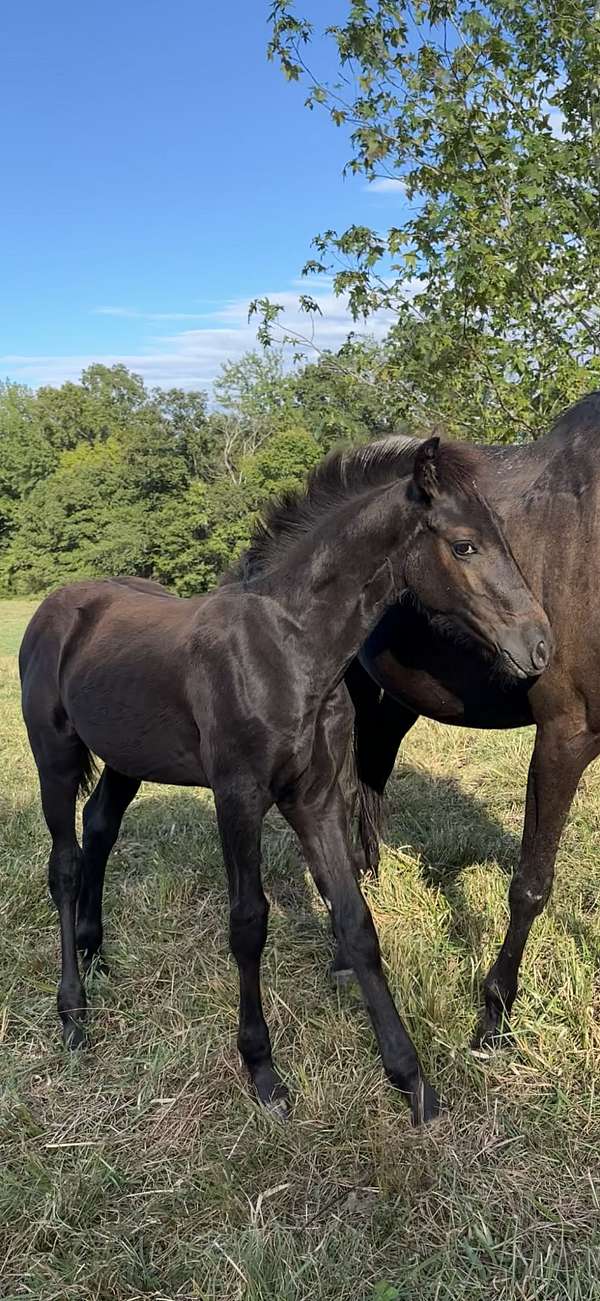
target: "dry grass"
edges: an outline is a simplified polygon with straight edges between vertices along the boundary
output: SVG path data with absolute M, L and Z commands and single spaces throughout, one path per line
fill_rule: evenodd
M 15 659 L 4 657 L 0 670 L 0 1297 L 50 1301 L 201 1298 L 205 1301 L 505 1301 L 600 1298 L 600 1104 L 596 973 L 600 948 L 596 836 L 600 810 L 600 775 L 590 771 L 563 843 L 556 893 L 528 948 L 515 1026 L 517 1047 L 482 1064 L 467 1053 L 480 977 L 498 942 L 506 919 L 507 871 L 515 856 L 531 737 L 527 734 L 470 734 L 420 723 L 408 739 L 394 784 L 381 883 L 368 888 L 393 987 L 427 1066 L 449 1105 L 449 1116 L 425 1133 L 411 1130 L 407 1111 L 383 1077 L 358 994 L 335 995 L 326 976 L 330 947 L 325 917 L 303 875 L 291 837 L 275 817 L 265 835 L 266 877 L 273 910 L 263 982 L 277 1062 L 295 1090 L 295 1110 L 287 1127 L 277 1126 L 255 1108 L 235 1054 L 236 976 L 227 952 L 224 883 L 210 797 L 147 786 L 129 813 L 109 873 L 106 910 L 110 977 L 96 977 L 89 989 L 93 1010 L 88 1051 L 71 1058 L 60 1049 L 54 1010 L 58 949 L 56 923 L 45 887 L 46 832 L 40 815 L 33 767 L 19 716 Z M 25 610 L 0 604 L 0 639 L 13 651 Z

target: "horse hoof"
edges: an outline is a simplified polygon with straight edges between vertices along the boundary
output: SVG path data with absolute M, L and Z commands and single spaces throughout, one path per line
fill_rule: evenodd
M 505 1020 L 499 1023 L 494 1017 L 494 1020 L 484 1021 L 479 1026 L 470 1046 L 471 1053 L 476 1059 L 484 1060 L 488 1058 L 494 1053 L 502 1049 L 511 1048 L 515 1042 L 510 1027 Z
M 420 1079 L 417 1086 L 410 1094 L 412 1122 L 417 1127 L 432 1122 L 440 1115 L 440 1101 L 435 1089 L 424 1080 Z
M 353 968 L 337 968 L 332 966 L 331 971 L 331 978 L 335 986 L 339 989 L 343 989 L 353 984 L 356 979 L 355 973 Z
M 75 1051 L 83 1047 L 85 1043 L 85 1028 L 80 1024 L 74 1021 L 70 1021 L 63 1025 L 63 1041 L 65 1048 L 71 1051 Z
M 84 977 L 97 975 L 106 976 L 110 975 L 110 967 L 99 950 L 90 954 L 84 950 L 80 955 L 81 959 L 81 966 Z
M 260 1102 L 266 1111 L 279 1121 L 286 1120 L 289 1113 L 289 1091 L 273 1067 L 265 1065 L 257 1069 L 252 1077 L 254 1086 Z
M 290 1113 L 290 1103 L 288 1097 L 280 1096 L 282 1097 L 272 1099 L 264 1104 L 265 1109 L 272 1118 L 277 1122 L 284 1123 L 288 1120 Z

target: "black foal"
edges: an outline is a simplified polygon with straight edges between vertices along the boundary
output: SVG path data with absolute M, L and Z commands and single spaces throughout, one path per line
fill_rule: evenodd
M 58 1002 L 66 1042 L 82 1042 L 85 996 L 78 969 L 77 942 L 89 961 L 102 941 L 101 899 L 105 864 L 125 810 L 143 780 L 210 787 L 213 791 L 229 886 L 231 947 L 240 973 L 239 1047 L 261 1102 L 284 1111 L 287 1092 L 274 1067 L 260 993 L 260 960 L 266 937 L 268 908 L 260 876 L 261 821 L 275 802 L 298 834 L 315 882 L 328 905 L 342 954 L 359 980 L 389 1078 L 409 1096 L 415 1121 L 433 1116 L 439 1106 L 387 987 L 372 919 L 358 885 L 348 824 L 352 767 L 352 707 L 342 674 L 389 604 L 407 592 L 455 619 L 494 653 L 501 653 L 514 673 L 537 672 L 550 650 L 550 632 L 546 617 L 524 583 L 495 518 L 473 482 L 472 463 L 467 451 L 449 454 L 436 438 L 424 444 L 411 472 L 382 489 L 378 457 L 367 447 L 358 477 L 340 455 L 316 471 L 305 494 L 286 504 L 287 524 L 273 540 L 268 523 L 249 551 L 248 564 L 261 552 L 261 576 L 229 582 L 207 597 L 185 602 L 142 580 L 80 583 L 60 590 L 41 604 L 25 635 L 20 657 L 24 715 L 39 773 L 44 813 L 51 833 L 50 886 L 60 917 L 63 962 Z M 75 834 L 75 797 L 89 774 L 89 752 L 103 758 L 106 768 L 84 811 L 83 854 Z

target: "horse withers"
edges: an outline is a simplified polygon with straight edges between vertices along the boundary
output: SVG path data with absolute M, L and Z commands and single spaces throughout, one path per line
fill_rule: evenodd
M 105 867 L 125 810 L 144 780 L 212 788 L 229 887 L 231 947 L 240 973 L 239 1049 L 262 1103 L 283 1113 L 288 1093 L 274 1066 L 260 994 L 260 960 L 266 937 L 268 909 L 260 874 L 261 823 L 268 808 L 276 804 L 297 833 L 315 882 L 330 910 L 340 966 L 352 967 L 358 978 L 390 1080 L 409 1096 L 415 1121 L 435 1116 L 439 1104 L 392 1000 L 382 968 L 376 932 L 358 884 L 351 845 L 349 794 L 353 783 L 352 706 L 342 676 L 389 606 L 405 593 L 456 620 L 510 676 L 538 675 L 550 659 L 552 640 L 547 616 L 526 585 L 494 515 L 475 482 L 473 458 L 467 449 L 450 449 L 432 438 L 382 487 L 385 450 L 333 456 L 315 471 L 306 490 L 270 512 L 235 576 L 208 596 L 184 601 L 143 580 L 90 581 L 64 587 L 43 601 L 26 631 L 20 653 L 23 711 L 39 775 L 43 811 L 52 839 L 48 884 L 60 918 L 62 958 L 58 1003 L 65 1041 L 73 1048 L 82 1042 L 86 1000 L 78 966 L 77 947 L 90 959 L 102 944 L 102 892 Z M 92 777 L 91 753 L 104 760 L 105 769 L 84 810 L 82 851 L 74 829 L 76 798 Z

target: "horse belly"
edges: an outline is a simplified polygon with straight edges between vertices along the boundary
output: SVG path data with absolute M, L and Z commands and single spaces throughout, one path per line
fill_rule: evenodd
M 381 688 L 413 712 L 447 724 L 477 728 L 509 728 L 523 726 L 534 722 L 527 694 L 531 684 L 499 674 L 493 665 L 475 646 L 454 644 L 447 638 L 433 630 L 419 611 L 395 607 L 381 622 L 361 650 L 359 658 L 363 666 Z
M 523 692 L 502 683 L 498 685 L 490 677 L 483 685 L 465 684 L 463 690 L 457 689 L 456 683 L 449 685 L 425 672 L 407 669 L 389 656 L 370 662 L 361 658 L 364 666 L 377 683 L 389 694 L 414 713 L 446 724 L 473 728 L 506 729 L 528 725 L 534 722 L 526 696 Z

